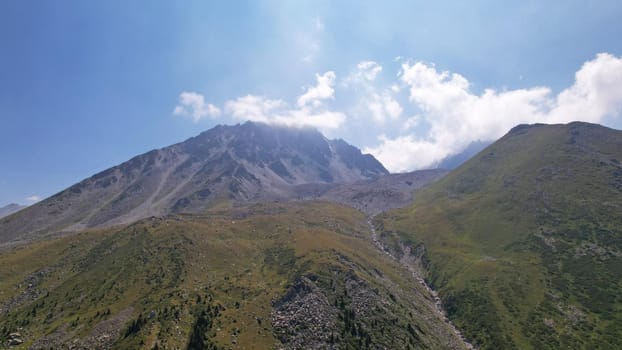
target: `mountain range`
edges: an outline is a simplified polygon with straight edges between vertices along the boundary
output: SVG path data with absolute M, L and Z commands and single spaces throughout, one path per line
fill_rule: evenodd
M 84 180 L 51 197 L 0 220 L 0 347 L 43 349 L 61 347 L 119 349 L 420 349 L 610 349 L 622 347 L 622 238 L 620 212 L 622 200 L 622 132 L 587 123 L 519 125 L 454 170 L 433 169 L 392 175 L 375 159 L 342 140 L 328 140 L 315 129 L 278 127 L 249 122 L 233 126 L 218 126 L 184 142 L 146 153 Z
M 315 129 L 274 127 L 258 123 L 249 122 L 235 126 L 219 126 L 181 143 L 142 154 L 124 163 L 97 174 L 28 208 L 19 214 L 0 221 L 0 243 L 29 236 L 130 223 L 151 216 L 162 216 L 173 213 L 199 213 L 223 200 L 254 201 L 293 197 L 296 186 L 309 183 L 322 184 L 343 183 L 375 178 L 389 173 L 376 159 L 341 140 L 328 140 Z

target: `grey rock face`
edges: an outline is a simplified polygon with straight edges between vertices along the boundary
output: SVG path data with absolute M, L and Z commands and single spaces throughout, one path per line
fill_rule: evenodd
M 90 227 L 101 227 L 129 223 L 145 217 L 166 215 L 172 213 L 199 213 L 221 200 L 240 201 L 290 197 L 293 186 L 310 183 L 330 184 L 351 182 L 375 178 L 389 173 L 376 159 L 341 140 L 328 140 L 316 129 L 280 127 L 248 122 L 241 125 L 216 127 L 181 143 L 142 154 L 124 163 L 99 173 L 72 186 L 67 189 L 12 216 L 0 220 L 0 244 L 65 231 L 75 231 Z
M 370 180 L 363 180 L 352 183 L 335 185 L 325 192 L 318 196 L 319 199 L 327 200 L 353 207 L 369 215 L 375 215 L 386 210 L 403 207 L 409 205 L 414 200 L 415 192 L 440 179 L 448 173 L 448 170 L 438 169 L 430 169 L 398 174 L 390 174 Z

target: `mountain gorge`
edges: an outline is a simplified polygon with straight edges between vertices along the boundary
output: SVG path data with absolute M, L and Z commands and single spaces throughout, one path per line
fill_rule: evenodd
M 143 154 L 83 181 L 43 201 L 0 220 L 0 348 L 217 349 L 609 349 L 622 347 L 622 301 L 618 292 L 622 289 L 622 132 L 587 123 L 518 126 L 453 171 L 438 169 L 391 175 L 376 159 L 341 140 L 329 140 L 316 130 L 277 127 L 251 122 L 240 125 L 217 127 L 181 143 Z

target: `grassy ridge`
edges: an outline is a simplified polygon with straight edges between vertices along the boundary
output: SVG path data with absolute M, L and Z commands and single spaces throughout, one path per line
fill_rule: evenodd
M 425 243 L 430 262 L 430 282 L 440 290 L 450 316 L 469 338 L 485 349 L 555 349 L 562 348 L 585 349 L 609 349 L 622 347 L 622 299 L 618 293 L 622 288 L 622 179 L 622 132 L 584 123 L 572 123 L 568 125 L 518 127 L 458 169 L 419 195 L 414 206 L 392 212 L 383 218 L 385 229 L 400 232 L 410 240 Z

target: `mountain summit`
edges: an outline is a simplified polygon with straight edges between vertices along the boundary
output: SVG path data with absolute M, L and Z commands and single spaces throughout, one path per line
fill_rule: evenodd
M 332 184 L 371 179 L 389 173 L 373 156 L 366 154 L 342 140 L 329 140 L 313 128 L 292 128 L 247 122 L 233 126 L 220 125 L 178 144 L 148 152 L 88 178 L 16 215 L 0 220 L 0 242 L 6 242 L 24 235 L 66 230 L 74 231 L 90 227 L 100 227 L 133 222 L 142 218 L 165 215 L 171 213 L 198 213 L 222 200 L 253 200 L 288 197 L 293 186 L 312 183 Z

